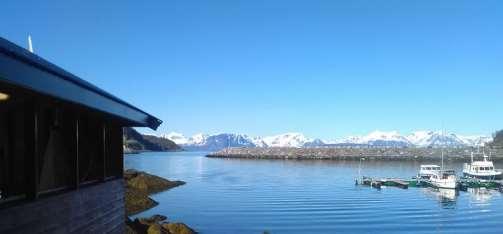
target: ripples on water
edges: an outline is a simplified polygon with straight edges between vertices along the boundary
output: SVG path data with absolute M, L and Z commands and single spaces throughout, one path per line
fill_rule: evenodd
M 503 233 L 503 194 L 494 190 L 476 189 L 457 193 L 450 190 L 437 190 L 429 188 L 384 188 L 380 190 L 354 185 L 354 179 L 357 175 L 358 162 L 271 160 L 220 159 L 204 157 L 205 153 L 186 152 L 174 153 L 147 153 L 136 155 L 126 155 L 125 160 L 125 167 L 143 170 L 170 179 L 184 180 L 188 184 L 153 196 L 161 204 L 137 216 L 145 216 L 156 214 L 163 214 L 174 220 L 182 221 L 193 227 L 201 233 L 261 233 L 266 230 L 273 234 L 280 233 L 456 233 Z M 364 162 L 362 172 L 368 176 L 409 178 L 417 173 L 420 163 L 406 162 Z M 447 165 L 460 172 L 462 163 Z

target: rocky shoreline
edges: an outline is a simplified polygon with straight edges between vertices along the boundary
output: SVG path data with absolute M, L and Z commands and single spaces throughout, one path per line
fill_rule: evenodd
M 285 147 L 267 148 L 255 148 L 228 148 L 210 154 L 206 157 L 215 158 L 231 158 L 254 159 L 282 159 L 305 160 L 359 160 L 363 158 L 371 160 L 375 160 L 416 161 L 437 161 L 444 150 L 445 160 L 458 161 L 465 161 L 470 159 L 471 152 L 477 150 L 472 148 L 450 148 L 446 149 L 430 148 L 289 148 Z M 493 161 L 503 161 L 503 150 L 499 149 L 486 150 L 487 155 L 490 152 Z
M 196 232 L 185 224 L 183 223 L 176 223 L 168 222 L 166 216 L 159 215 L 155 215 L 149 218 L 137 218 L 133 221 L 128 218 L 126 221 L 126 233 L 129 234 L 189 234 L 194 234 L 198 232 Z
M 186 234 L 196 233 L 193 229 L 182 223 L 176 223 L 168 222 L 166 217 L 161 215 L 155 215 L 149 218 L 136 218 L 135 220 L 131 220 L 128 216 L 136 214 L 156 206 L 159 203 L 148 197 L 150 195 L 170 189 L 185 184 L 183 181 L 172 181 L 153 175 L 143 172 L 129 169 L 124 172 L 124 176 L 126 187 L 125 197 L 126 217 L 126 233 L 134 234 L 135 233 L 141 234 L 146 233 Z

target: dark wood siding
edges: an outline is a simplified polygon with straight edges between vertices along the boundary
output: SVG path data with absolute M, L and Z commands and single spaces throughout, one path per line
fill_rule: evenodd
M 124 185 L 123 179 L 117 179 L 61 194 L 40 199 L 24 204 L 6 209 L 0 210 L 0 233 L 124 233 L 124 221 L 125 217 L 124 202 Z

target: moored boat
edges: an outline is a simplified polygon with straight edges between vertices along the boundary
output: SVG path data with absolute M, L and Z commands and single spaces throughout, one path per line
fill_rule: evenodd
M 435 165 L 421 165 L 420 174 L 419 172 L 418 180 L 424 181 L 432 186 L 432 187 L 448 189 L 457 189 L 457 179 L 456 174 L 454 170 L 444 170 L 444 153 L 442 148 L 441 157 L 441 166 Z
M 433 187 L 449 189 L 455 189 L 457 186 L 457 180 L 456 175 L 454 170 L 438 170 L 440 171 L 436 171 L 430 178 L 429 181 Z
M 463 168 L 463 176 L 469 178 L 473 178 L 485 180 L 498 180 L 503 178 L 502 174 L 503 174 L 501 170 L 496 170 L 492 161 L 488 160 L 488 156 L 484 153 L 482 153 L 483 157 L 483 161 L 474 161 L 474 154 L 472 151 L 471 158 L 471 163 L 464 163 Z

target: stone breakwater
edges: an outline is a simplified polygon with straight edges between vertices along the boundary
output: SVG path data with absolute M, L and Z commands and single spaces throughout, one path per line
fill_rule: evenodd
M 295 148 L 278 147 L 274 148 L 228 148 L 210 154 L 206 157 L 217 158 L 234 158 L 257 159 L 280 159 L 309 160 L 313 159 L 320 160 L 360 160 L 360 158 L 364 158 L 372 160 L 405 160 L 424 161 L 437 160 L 441 157 L 442 149 L 430 148 Z M 461 161 L 465 161 L 470 159 L 471 152 L 477 150 L 472 148 L 448 148 L 444 150 L 444 160 Z M 490 153 L 493 161 L 503 161 L 503 149 L 491 149 L 486 151 L 486 155 Z

